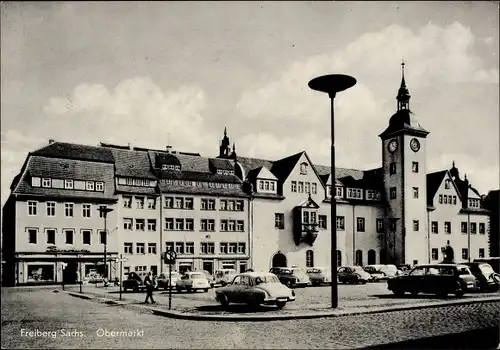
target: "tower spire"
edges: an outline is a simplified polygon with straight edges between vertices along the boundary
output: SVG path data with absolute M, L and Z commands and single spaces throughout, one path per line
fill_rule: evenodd
M 402 76 L 400 88 L 399 87 L 397 98 L 398 103 L 397 104 L 397 110 L 408 110 L 409 108 L 409 103 L 410 97 L 411 97 L 407 88 L 406 85 L 404 73 L 404 71 L 405 63 L 403 59 L 401 65 L 402 72 Z

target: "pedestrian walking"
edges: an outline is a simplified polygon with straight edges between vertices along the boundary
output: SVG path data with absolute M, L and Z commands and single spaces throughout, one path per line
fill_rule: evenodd
M 146 294 L 147 292 L 145 303 L 149 303 L 149 301 L 147 300 L 151 299 L 151 303 L 155 304 L 156 303 L 153 298 L 153 293 L 154 287 L 153 280 L 151 272 L 148 272 L 147 276 L 146 276 L 144 281 L 146 288 Z

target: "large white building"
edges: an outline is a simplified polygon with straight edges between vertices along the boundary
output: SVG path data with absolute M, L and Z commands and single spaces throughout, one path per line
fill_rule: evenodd
M 13 181 L 10 196 L 3 209 L 3 257 L 5 261 L 3 280 L 6 284 L 73 282 L 78 269 L 83 276 L 93 271 L 104 272 L 104 258 L 111 278 L 118 275 L 116 257 L 126 256 L 125 271 L 152 271 L 158 273 L 167 270 L 161 258 L 164 251 L 172 249 L 179 253 L 175 268 L 180 271 L 199 269 L 211 271 L 221 268 L 268 270 L 271 266 L 330 266 L 331 246 L 331 193 L 336 196 L 337 260 L 339 265 L 362 265 L 378 263 L 413 264 L 442 261 L 445 246 L 449 259 L 461 261 L 488 256 L 489 212 L 484 208 L 481 196 L 458 171 L 454 164 L 450 169 L 432 173 L 426 173 L 427 132 L 409 109 L 410 98 L 403 75 L 397 98 L 398 108 L 381 135 L 381 167 L 369 170 L 337 169 L 332 177 L 331 167 L 313 164 L 305 151 L 275 161 L 238 156 L 230 143 L 225 129 L 217 158 L 203 157 L 197 154 L 160 150 L 104 144 L 88 146 L 50 141 L 48 145 L 29 154 L 19 174 Z M 113 209 L 105 219 L 99 211 L 101 205 Z

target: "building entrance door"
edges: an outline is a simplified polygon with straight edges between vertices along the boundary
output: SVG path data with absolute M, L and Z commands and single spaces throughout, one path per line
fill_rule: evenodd
M 281 253 L 278 253 L 274 255 L 272 263 L 272 267 L 286 267 L 287 265 L 287 259 L 285 255 Z
M 202 264 L 202 270 L 208 271 L 212 276 L 213 274 L 213 270 L 214 262 L 212 261 L 203 261 Z
M 65 261 L 67 264 L 66 268 L 63 271 L 63 282 L 66 284 L 73 284 L 77 282 L 77 277 L 78 265 L 77 261 L 67 260 L 69 261 Z

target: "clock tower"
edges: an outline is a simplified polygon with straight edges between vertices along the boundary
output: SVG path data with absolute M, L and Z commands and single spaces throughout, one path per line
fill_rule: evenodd
M 385 194 L 388 203 L 383 248 L 386 254 L 380 258 L 385 259 L 386 263 L 403 264 L 423 263 L 427 261 L 427 244 L 428 226 L 427 217 L 426 150 L 426 138 L 429 133 L 421 126 L 409 107 L 410 95 L 405 83 L 404 70 L 405 63 L 402 62 L 402 78 L 397 97 L 397 112 L 389 119 L 389 126 L 379 136 L 382 142 L 382 169 Z

